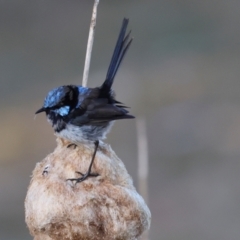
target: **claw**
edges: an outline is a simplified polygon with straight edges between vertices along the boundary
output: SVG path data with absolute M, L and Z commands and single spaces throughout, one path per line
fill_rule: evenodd
M 74 150 L 77 146 L 76 144 L 72 143 L 68 145 L 67 148 L 69 148 L 73 147 Z
M 76 171 L 77 174 L 79 174 L 83 176 L 84 174 L 80 172 Z
M 80 172 L 75 172 L 81 175 L 83 177 L 78 178 L 66 179 L 72 181 L 76 181 L 76 183 L 77 183 L 81 182 L 85 180 L 89 177 L 96 177 L 100 175 L 97 173 L 90 173 L 88 172 L 84 174 Z
M 80 172 L 75 172 L 81 175 L 83 177 L 77 178 L 68 179 L 66 180 L 76 181 L 76 183 L 77 183 L 81 182 L 85 180 L 89 177 L 96 177 L 100 175 L 97 173 L 91 173 L 91 170 L 95 157 L 99 144 L 99 143 L 98 139 L 95 143 L 95 149 L 92 157 L 91 162 L 89 166 L 88 171 L 84 174 Z M 75 144 L 70 144 L 71 146 L 73 145 L 77 145 Z M 69 148 L 69 145 L 68 146 Z

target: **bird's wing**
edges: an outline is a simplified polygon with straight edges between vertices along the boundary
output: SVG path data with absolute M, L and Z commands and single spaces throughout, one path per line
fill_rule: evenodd
M 105 98 L 98 98 L 98 94 L 99 88 L 94 88 L 96 89 L 91 89 L 90 93 L 81 100 L 81 104 L 79 104 L 78 108 L 74 109 L 68 117 L 69 117 L 69 122 L 72 124 L 80 126 L 82 125 L 89 124 L 96 124 L 98 123 L 121 119 L 134 118 L 133 116 L 129 115 L 127 110 L 125 109 L 126 107 L 119 102 L 113 99 L 111 100 L 116 102 L 114 104 L 109 102 L 109 99 Z

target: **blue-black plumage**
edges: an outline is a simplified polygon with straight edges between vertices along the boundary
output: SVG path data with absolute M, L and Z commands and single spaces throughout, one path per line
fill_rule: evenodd
M 124 19 L 122 26 L 113 54 L 104 83 L 100 87 L 90 88 L 80 86 L 72 85 L 61 86 L 50 91 L 44 101 L 43 107 L 36 112 L 37 113 L 45 111 L 49 122 L 51 122 L 56 134 L 76 144 L 83 141 L 94 141 L 104 139 L 112 124 L 112 121 L 121 119 L 134 118 L 133 116 L 128 114 L 125 106 L 120 102 L 115 100 L 114 93 L 111 88 L 118 69 L 133 39 L 129 39 L 130 31 L 126 36 L 126 31 L 128 23 L 128 19 Z
M 68 140 L 74 144 L 91 141 L 95 142 L 96 146 L 94 154 L 88 172 L 78 179 L 71 179 L 79 182 L 84 180 L 90 176 L 96 176 L 96 174 L 91 174 L 91 169 L 96 152 L 99 140 L 105 139 L 106 135 L 109 131 L 112 125 L 114 120 L 135 118 L 126 110 L 127 107 L 115 99 L 115 94 L 111 88 L 116 74 L 121 63 L 129 47 L 132 42 L 132 38 L 129 39 L 131 31 L 126 36 L 126 31 L 128 23 L 128 19 L 124 19 L 107 73 L 105 81 L 100 87 L 90 88 L 80 86 L 72 85 L 61 86 L 50 91 L 45 99 L 43 106 L 35 113 L 45 112 L 49 121 L 52 125 L 56 134 L 57 135 Z

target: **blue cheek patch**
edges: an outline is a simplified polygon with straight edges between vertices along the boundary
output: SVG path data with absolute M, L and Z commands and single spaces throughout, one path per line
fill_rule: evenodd
M 69 106 L 64 106 L 58 109 L 52 110 L 57 114 L 58 114 L 62 116 L 64 116 L 68 115 L 70 108 Z

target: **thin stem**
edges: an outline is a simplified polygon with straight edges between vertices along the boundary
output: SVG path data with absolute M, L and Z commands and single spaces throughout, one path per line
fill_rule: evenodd
M 137 126 L 137 130 L 138 150 L 138 186 L 140 195 L 142 195 L 145 200 L 146 203 L 148 203 L 148 171 L 149 167 L 148 150 L 148 143 L 146 127 L 146 122 L 145 118 L 141 117 L 143 118 L 137 118 L 136 122 Z M 148 240 L 148 232 L 146 231 L 142 236 L 142 240 Z
M 92 15 L 89 32 L 87 47 L 85 61 L 83 76 L 82 85 L 84 87 L 88 86 L 87 85 L 88 78 L 90 65 L 92 49 L 94 40 L 94 35 L 96 23 L 97 13 L 97 8 L 100 0 L 95 0 L 94 3 L 92 14 Z

